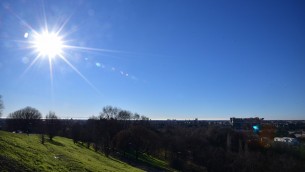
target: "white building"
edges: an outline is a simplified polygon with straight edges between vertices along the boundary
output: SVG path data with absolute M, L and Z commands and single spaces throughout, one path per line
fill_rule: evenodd
M 299 132 L 295 132 L 294 135 L 296 138 L 300 138 L 304 139 L 305 137 L 305 131 L 297 131 Z
M 274 142 L 281 142 L 291 144 L 298 144 L 298 140 L 294 138 L 288 137 L 275 137 L 274 140 Z

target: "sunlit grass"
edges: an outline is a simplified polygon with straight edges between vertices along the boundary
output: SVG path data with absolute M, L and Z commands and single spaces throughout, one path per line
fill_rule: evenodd
M 55 137 L 53 142 L 46 142 L 43 146 L 40 142 L 39 135 L 32 135 L 28 136 L 25 134 L 16 134 L 0 131 L 0 156 L 1 170 L 5 170 L 9 171 L 13 169 L 25 171 L 141 171 L 141 170 L 133 167 L 121 161 L 110 159 L 99 153 L 97 153 L 90 149 L 87 149 L 81 146 L 74 144 L 72 140 L 60 137 Z

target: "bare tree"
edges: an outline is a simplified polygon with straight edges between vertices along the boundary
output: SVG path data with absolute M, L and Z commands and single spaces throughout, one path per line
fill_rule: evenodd
M 42 116 L 40 112 L 36 109 L 31 107 L 25 107 L 25 108 L 18 110 L 10 114 L 9 113 L 8 119 L 9 125 L 14 129 L 21 130 L 29 134 L 33 130 L 37 127 L 39 123 Z
M 120 110 L 116 107 L 109 106 L 105 106 L 103 109 L 103 111 L 104 112 L 100 113 L 100 118 L 109 119 L 116 119 Z
M 27 106 L 29 107 L 26 107 L 22 109 L 16 111 L 10 114 L 9 113 L 9 118 L 20 119 L 39 119 L 41 118 L 41 114 L 37 109 Z
M 136 112 L 133 116 L 134 121 L 135 120 L 139 120 L 140 119 L 140 115 L 137 113 Z
M 137 159 L 141 152 L 149 154 L 155 151 L 157 146 L 160 139 L 156 133 L 149 129 L 145 127 L 141 126 L 137 125 L 139 126 L 133 126 L 127 129 L 119 131 L 117 134 L 114 138 L 114 143 L 116 148 L 119 150 L 123 151 L 124 156 L 127 150 L 133 150 L 136 159 Z
M 147 121 L 149 120 L 149 118 L 143 115 L 140 117 L 142 119 L 140 120 Z
M 42 134 L 41 132 L 40 137 L 41 144 L 44 144 L 45 142 L 45 136 L 43 132 Z
M 71 134 L 74 144 L 76 144 L 79 140 L 80 142 L 81 136 L 81 128 L 82 126 L 78 123 L 80 122 L 75 122 L 77 123 L 73 123 L 71 130 Z
M 52 142 L 52 140 L 55 136 L 56 135 L 60 124 L 60 120 L 59 119 L 56 115 L 55 112 L 50 111 L 46 116 L 46 131 L 49 138 L 49 140 L 51 140 Z
M 123 110 L 119 112 L 118 115 L 118 119 L 121 120 L 129 120 L 131 117 L 131 112 L 124 110 Z

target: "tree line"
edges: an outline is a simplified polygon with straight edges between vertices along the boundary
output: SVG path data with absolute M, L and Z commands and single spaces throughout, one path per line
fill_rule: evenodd
M 47 141 L 52 142 L 54 137 L 61 136 L 70 138 L 74 143 L 90 148 L 107 156 L 112 156 L 137 161 L 144 155 L 153 156 L 168 162 L 172 168 L 182 171 L 271 171 L 302 171 L 305 167 L 305 147 L 296 147 L 274 144 L 269 147 L 262 145 L 256 133 L 250 133 L 238 132 L 227 126 L 200 125 L 196 123 L 184 125 L 169 122 L 164 125 L 155 125 L 150 121 L 148 117 L 112 106 L 106 106 L 98 116 L 93 116 L 86 120 L 62 120 L 53 112 L 49 112 L 43 120 L 39 111 L 31 107 L 27 107 L 16 111 L 8 115 L 5 129 L 9 131 L 21 131 L 28 134 L 35 133 L 40 135 L 42 145 Z M 263 131 L 260 135 L 270 135 Z

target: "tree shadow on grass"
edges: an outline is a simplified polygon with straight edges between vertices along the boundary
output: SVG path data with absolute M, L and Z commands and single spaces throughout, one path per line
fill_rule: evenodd
M 52 140 L 48 140 L 47 142 L 54 145 L 59 146 L 60 146 L 64 147 L 65 145 L 59 142 Z
M 24 164 L 21 162 L 15 160 L 11 158 L 4 155 L 5 156 L 0 155 L 0 171 L 11 171 L 20 172 L 27 171 L 31 171 L 35 170 L 28 167 Z
M 79 147 L 83 148 L 87 148 L 85 144 L 83 143 L 78 142 L 75 144 Z
M 108 158 L 113 161 L 117 161 L 115 162 L 122 164 L 126 164 L 126 162 L 121 161 L 115 158 L 116 157 L 109 156 Z
M 117 161 L 115 162 L 125 163 L 137 168 L 141 169 L 145 171 L 149 171 L 160 172 L 173 171 L 169 169 L 168 169 L 158 166 L 152 164 L 147 162 L 148 161 L 144 161 L 140 158 L 136 160 L 135 157 L 128 153 L 127 153 L 125 157 L 119 154 L 113 155 L 109 158 L 112 160 Z

